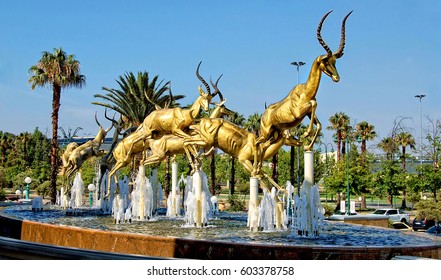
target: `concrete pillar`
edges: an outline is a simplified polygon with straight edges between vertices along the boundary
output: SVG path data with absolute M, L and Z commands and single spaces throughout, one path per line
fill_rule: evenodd
M 258 178 L 252 177 L 250 177 L 250 197 L 248 211 L 248 226 L 251 231 L 256 232 L 258 231 L 258 215 L 259 217 L 258 208 L 258 195 L 259 183 Z
M 276 229 L 280 229 L 282 228 L 283 216 L 283 204 L 279 199 L 276 203 L 276 216 L 275 214 Z
M 141 180 L 139 185 L 137 187 L 141 189 L 138 190 L 139 197 L 138 208 L 139 220 L 145 220 L 144 210 L 145 208 L 145 183 L 145 167 L 144 165 L 140 165 L 139 167 L 139 171 L 138 176 L 140 176 Z
M 193 185 L 195 192 L 196 201 L 195 218 L 195 222 L 197 227 L 201 227 L 203 226 L 202 203 L 202 177 L 200 172 L 198 169 L 193 175 Z
M 172 164 L 172 189 L 171 194 L 172 198 L 171 200 L 172 204 L 171 206 L 172 212 L 172 216 L 177 216 L 180 214 L 178 213 L 177 212 L 177 198 L 178 194 L 177 194 L 178 174 L 178 164 L 175 160 Z
M 307 225 L 307 234 L 312 232 L 312 216 L 310 199 L 311 195 L 311 188 L 314 184 L 314 155 L 312 151 L 305 151 L 304 154 L 304 181 L 303 185 L 305 196 L 306 194 L 307 208 L 307 213 L 306 217 Z

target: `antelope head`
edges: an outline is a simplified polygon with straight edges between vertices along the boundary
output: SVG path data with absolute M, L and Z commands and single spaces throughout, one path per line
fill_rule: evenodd
M 222 75 L 215 81 L 217 82 L 213 83 L 210 77 L 210 82 L 212 86 L 215 90 L 215 93 L 212 95 L 215 96 L 216 94 L 219 95 L 220 102 L 218 103 L 214 103 L 214 104 L 216 107 L 214 111 L 212 113 L 210 117 L 212 116 L 216 118 L 219 117 L 231 115 L 235 114 L 234 113 L 234 112 L 230 110 L 224 105 L 226 101 L 226 99 L 225 99 L 220 91 L 217 86 L 220 79 L 223 75 Z
M 217 91 L 213 94 L 211 94 L 211 91 L 209 86 L 205 80 L 200 76 L 199 72 L 199 68 L 202 62 L 203 61 L 201 61 L 198 66 L 196 71 L 196 75 L 198 78 L 204 85 L 207 91 L 207 93 L 204 92 L 201 86 L 198 87 L 198 88 L 200 95 L 203 98 L 200 98 L 200 104 L 202 108 L 204 111 L 208 111 L 209 109 L 209 105 L 211 101 L 212 98 L 218 93 Z
M 341 32 L 341 37 L 339 49 L 333 54 L 331 50 L 322 38 L 321 33 L 322 24 L 326 18 L 332 11 L 332 10 L 323 16 L 318 26 L 317 31 L 317 38 L 322 47 L 326 50 L 327 54 L 320 57 L 320 63 L 319 67 L 321 71 L 330 77 L 335 82 L 339 82 L 340 78 L 337 70 L 335 66 L 336 60 L 343 56 L 343 52 L 345 44 L 345 25 L 347 18 L 351 15 L 352 11 L 345 16 L 342 23 Z
M 95 112 L 95 120 L 97 124 L 99 127 L 99 131 L 96 137 L 95 138 L 98 142 L 102 142 L 107 134 L 112 128 L 114 125 L 113 120 L 111 125 L 108 129 L 104 129 L 100 123 L 99 122 L 97 118 L 97 114 Z M 105 113 L 106 115 L 106 110 Z

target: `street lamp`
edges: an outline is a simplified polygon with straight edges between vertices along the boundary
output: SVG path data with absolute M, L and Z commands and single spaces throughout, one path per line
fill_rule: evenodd
M 93 184 L 89 184 L 88 186 L 89 194 L 89 198 L 90 206 L 94 205 L 93 204 L 93 193 L 96 189 L 95 185 Z
M 305 65 L 305 62 L 299 61 L 297 62 L 292 62 L 291 65 L 296 66 L 297 70 L 297 84 L 299 84 L 299 68 L 304 65 Z
M 294 176 L 293 172 L 294 168 L 294 155 L 295 151 L 293 146 L 291 146 L 290 153 L 290 180 L 292 185 L 294 185 Z M 300 197 L 300 146 L 297 146 L 297 186 L 298 194 Z M 297 70 L 297 86 L 299 83 L 299 71 L 301 66 L 305 65 L 305 62 L 300 61 L 296 61 L 291 63 L 291 65 L 296 66 Z
M 415 95 L 416 98 L 419 98 L 420 104 L 420 165 L 422 165 L 422 156 L 423 158 L 422 151 L 422 101 L 421 101 L 426 95 L 421 94 L 419 95 Z
M 29 199 L 29 185 L 32 181 L 33 180 L 29 177 L 26 177 L 24 180 L 24 181 L 26 184 L 26 197 L 24 198 Z

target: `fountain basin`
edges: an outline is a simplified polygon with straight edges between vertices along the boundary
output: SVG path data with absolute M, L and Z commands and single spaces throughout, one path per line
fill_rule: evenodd
M 129 224 L 114 225 L 100 229 L 50 223 L 49 219 L 44 222 L 14 217 L 8 211 L 4 211 L 0 217 L 0 235 L 31 242 L 107 252 L 140 255 L 164 258 L 215 259 L 295 259 L 299 260 L 318 259 L 348 260 L 355 259 L 390 259 L 397 256 L 410 256 L 441 259 L 441 243 L 438 237 L 422 238 L 420 233 L 400 233 L 417 238 L 415 242 L 411 242 L 407 245 L 400 244 L 383 246 L 379 245 L 347 246 L 341 243 L 337 245 L 321 244 L 312 238 L 295 238 L 293 233 L 280 232 L 272 233 L 263 232 L 252 233 L 245 228 L 238 232 L 243 236 L 231 238 L 215 236 L 202 239 L 204 235 L 210 236 L 210 232 L 222 232 L 222 225 L 216 225 L 216 219 L 212 222 L 214 226 L 190 230 L 186 237 L 166 236 L 167 230 L 161 233 L 164 236 L 155 236 L 144 233 L 124 232 L 118 230 L 130 230 L 144 225 L 148 228 L 152 228 L 155 222 L 141 222 Z M 330 231 L 335 223 L 345 226 L 356 227 L 349 229 L 355 234 L 357 230 L 362 231 L 370 228 L 363 226 L 345 225 L 338 222 L 334 222 L 330 224 Z M 28 215 L 37 216 L 60 210 L 52 210 L 40 212 L 33 212 L 29 210 L 18 210 Z M 86 212 L 86 217 L 82 219 L 78 217 L 69 217 L 74 221 L 80 220 L 96 219 L 94 215 L 88 217 Z M 172 224 L 182 224 L 182 220 L 166 220 Z M 390 232 L 392 236 L 397 234 L 397 230 L 383 229 Z M 287 242 L 281 241 L 280 234 L 288 238 Z M 233 217 L 234 222 L 246 223 L 246 219 L 238 221 Z M 112 220 L 107 215 L 103 219 Z M 342 236 L 341 240 L 345 240 L 347 236 Z M 177 229 L 186 232 L 185 228 Z M 226 231 L 233 231 L 230 227 Z M 323 239 L 327 235 L 325 231 Z

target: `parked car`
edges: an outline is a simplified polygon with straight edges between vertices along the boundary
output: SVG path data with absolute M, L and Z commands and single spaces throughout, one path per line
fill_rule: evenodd
M 430 220 L 423 218 L 424 219 L 419 219 L 415 218 L 412 223 L 412 228 L 414 231 L 423 230 L 427 230 L 436 224 L 434 220 Z
M 388 216 L 391 221 L 394 222 L 398 222 L 409 223 L 410 219 L 410 218 L 409 214 L 406 213 L 400 209 L 389 208 L 386 208 L 382 209 L 378 209 L 373 212 L 373 215 L 383 215 Z

